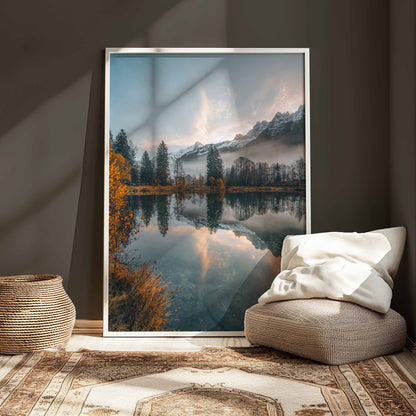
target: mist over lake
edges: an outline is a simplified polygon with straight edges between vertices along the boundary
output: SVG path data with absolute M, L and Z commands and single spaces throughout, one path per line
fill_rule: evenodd
M 248 149 L 244 148 L 234 152 L 220 152 L 224 165 L 225 169 L 230 168 L 234 162 L 239 157 L 247 157 L 255 163 L 263 162 L 270 164 L 277 162 L 290 165 L 291 164 L 304 155 L 304 145 L 287 146 L 283 144 L 267 143 L 254 149 Z M 189 160 L 184 160 L 182 162 L 185 173 L 196 176 L 205 174 L 206 164 L 206 155 L 202 155 Z

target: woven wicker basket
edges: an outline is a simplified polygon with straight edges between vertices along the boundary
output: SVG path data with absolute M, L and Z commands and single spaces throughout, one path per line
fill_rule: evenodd
M 17 354 L 54 347 L 67 343 L 70 338 L 75 321 L 75 307 L 63 288 L 62 277 L 57 275 L 23 275 L 17 276 L 0 277 L 0 354 Z

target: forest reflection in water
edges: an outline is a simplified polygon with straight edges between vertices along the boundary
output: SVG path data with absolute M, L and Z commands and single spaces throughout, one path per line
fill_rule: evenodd
M 129 196 L 129 203 L 141 225 L 139 234 L 132 237 L 125 251 L 128 263 L 132 269 L 143 264 L 154 264 L 156 273 L 161 273 L 169 290 L 176 290 L 169 312 L 169 329 L 175 331 L 242 331 L 244 311 L 254 303 L 275 277 L 267 262 L 279 257 L 284 237 L 289 234 L 300 234 L 305 232 L 305 196 L 299 193 L 265 192 L 248 192 L 244 193 L 222 193 L 175 195 L 141 195 Z
M 159 231 L 163 237 L 168 233 L 170 220 L 174 218 L 178 221 L 185 219 L 193 222 L 196 228 L 207 227 L 210 232 L 215 232 L 226 224 L 244 222 L 254 216 L 263 216 L 269 213 L 277 214 L 282 213 L 288 213 L 300 223 L 305 215 L 305 195 L 298 193 L 264 192 L 245 192 L 241 193 L 219 193 L 197 194 L 151 195 L 130 195 L 129 204 L 141 219 L 144 226 L 148 226 L 152 218 L 156 218 Z M 280 255 L 280 244 L 274 243 L 270 249 L 275 256 Z

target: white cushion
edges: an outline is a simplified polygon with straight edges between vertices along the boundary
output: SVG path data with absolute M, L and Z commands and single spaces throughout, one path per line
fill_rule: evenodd
M 281 271 L 272 284 L 269 290 L 259 298 L 259 303 L 263 304 L 282 300 L 315 298 L 319 297 L 342 300 L 356 303 L 381 313 L 386 313 L 389 309 L 392 295 L 393 279 L 397 271 L 403 251 L 406 234 L 404 227 L 397 227 L 364 233 L 355 233 L 333 232 L 291 236 L 287 236 L 283 243 L 282 252 Z
M 380 229 L 371 232 L 381 234 L 385 236 L 389 242 L 391 249 L 380 262 L 379 265 L 383 268 L 388 271 L 389 275 L 393 278 L 396 276 L 404 250 L 406 238 L 406 227 L 391 227 L 393 228 Z

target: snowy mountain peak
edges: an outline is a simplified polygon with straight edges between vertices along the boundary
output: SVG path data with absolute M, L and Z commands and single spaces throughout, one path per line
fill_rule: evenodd
M 267 128 L 268 122 L 266 120 L 262 120 L 264 121 L 258 121 L 253 127 L 253 131 L 256 131 L 261 132 L 266 126 Z
M 258 141 L 255 139 L 268 139 L 279 138 L 279 136 L 289 135 L 301 133 L 304 129 L 304 124 L 305 110 L 304 105 L 301 105 L 296 112 L 291 113 L 287 112 L 283 113 L 277 113 L 270 122 L 265 120 L 256 122 L 252 128 L 245 134 L 236 134 L 233 140 L 229 140 L 217 143 L 213 143 L 220 152 L 233 152 L 246 146 L 252 142 L 252 146 Z M 210 144 L 205 145 L 197 140 L 194 144 L 186 148 L 182 149 L 171 155 L 173 159 L 189 160 L 196 157 L 208 154 Z
M 269 124 L 270 123 L 265 120 L 261 121 L 258 121 L 248 133 L 246 134 L 247 138 L 250 137 L 257 137 Z
M 304 118 L 305 113 L 305 109 L 304 105 L 300 105 L 298 109 L 295 112 L 291 113 L 287 112 L 283 113 L 278 112 L 273 118 L 270 124 L 275 124 L 273 125 L 284 123 L 290 121 L 298 121 Z
M 293 113 L 293 119 L 297 121 L 300 121 L 304 120 L 305 116 L 305 105 L 303 104 L 301 105 L 300 105 L 297 111 Z
M 283 113 L 278 112 L 273 118 L 267 127 L 262 131 L 261 136 L 265 138 L 269 138 L 276 137 L 280 135 L 295 134 L 304 132 L 304 127 L 305 109 L 304 105 L 300 105 L 298 110 L 292 113 L 287 112 Z
M 250 130 L 245 134 L 237 134 L 234 138 L 233 140 L 239 141 L 253 139 L 257 137 L 268 125 L 269 123 L 265 120 L 261 121 L 259 121 L 255 123 L 251 130 Z
M 194 154 L 198 154 L 198 150 L 205 147 L 201 142 L 197 141 L 194 144 L 185 148 L 180 150 L 173 154 L 171 154 L 171 158 L 175 160 L 180 159 L 187 155 Z

